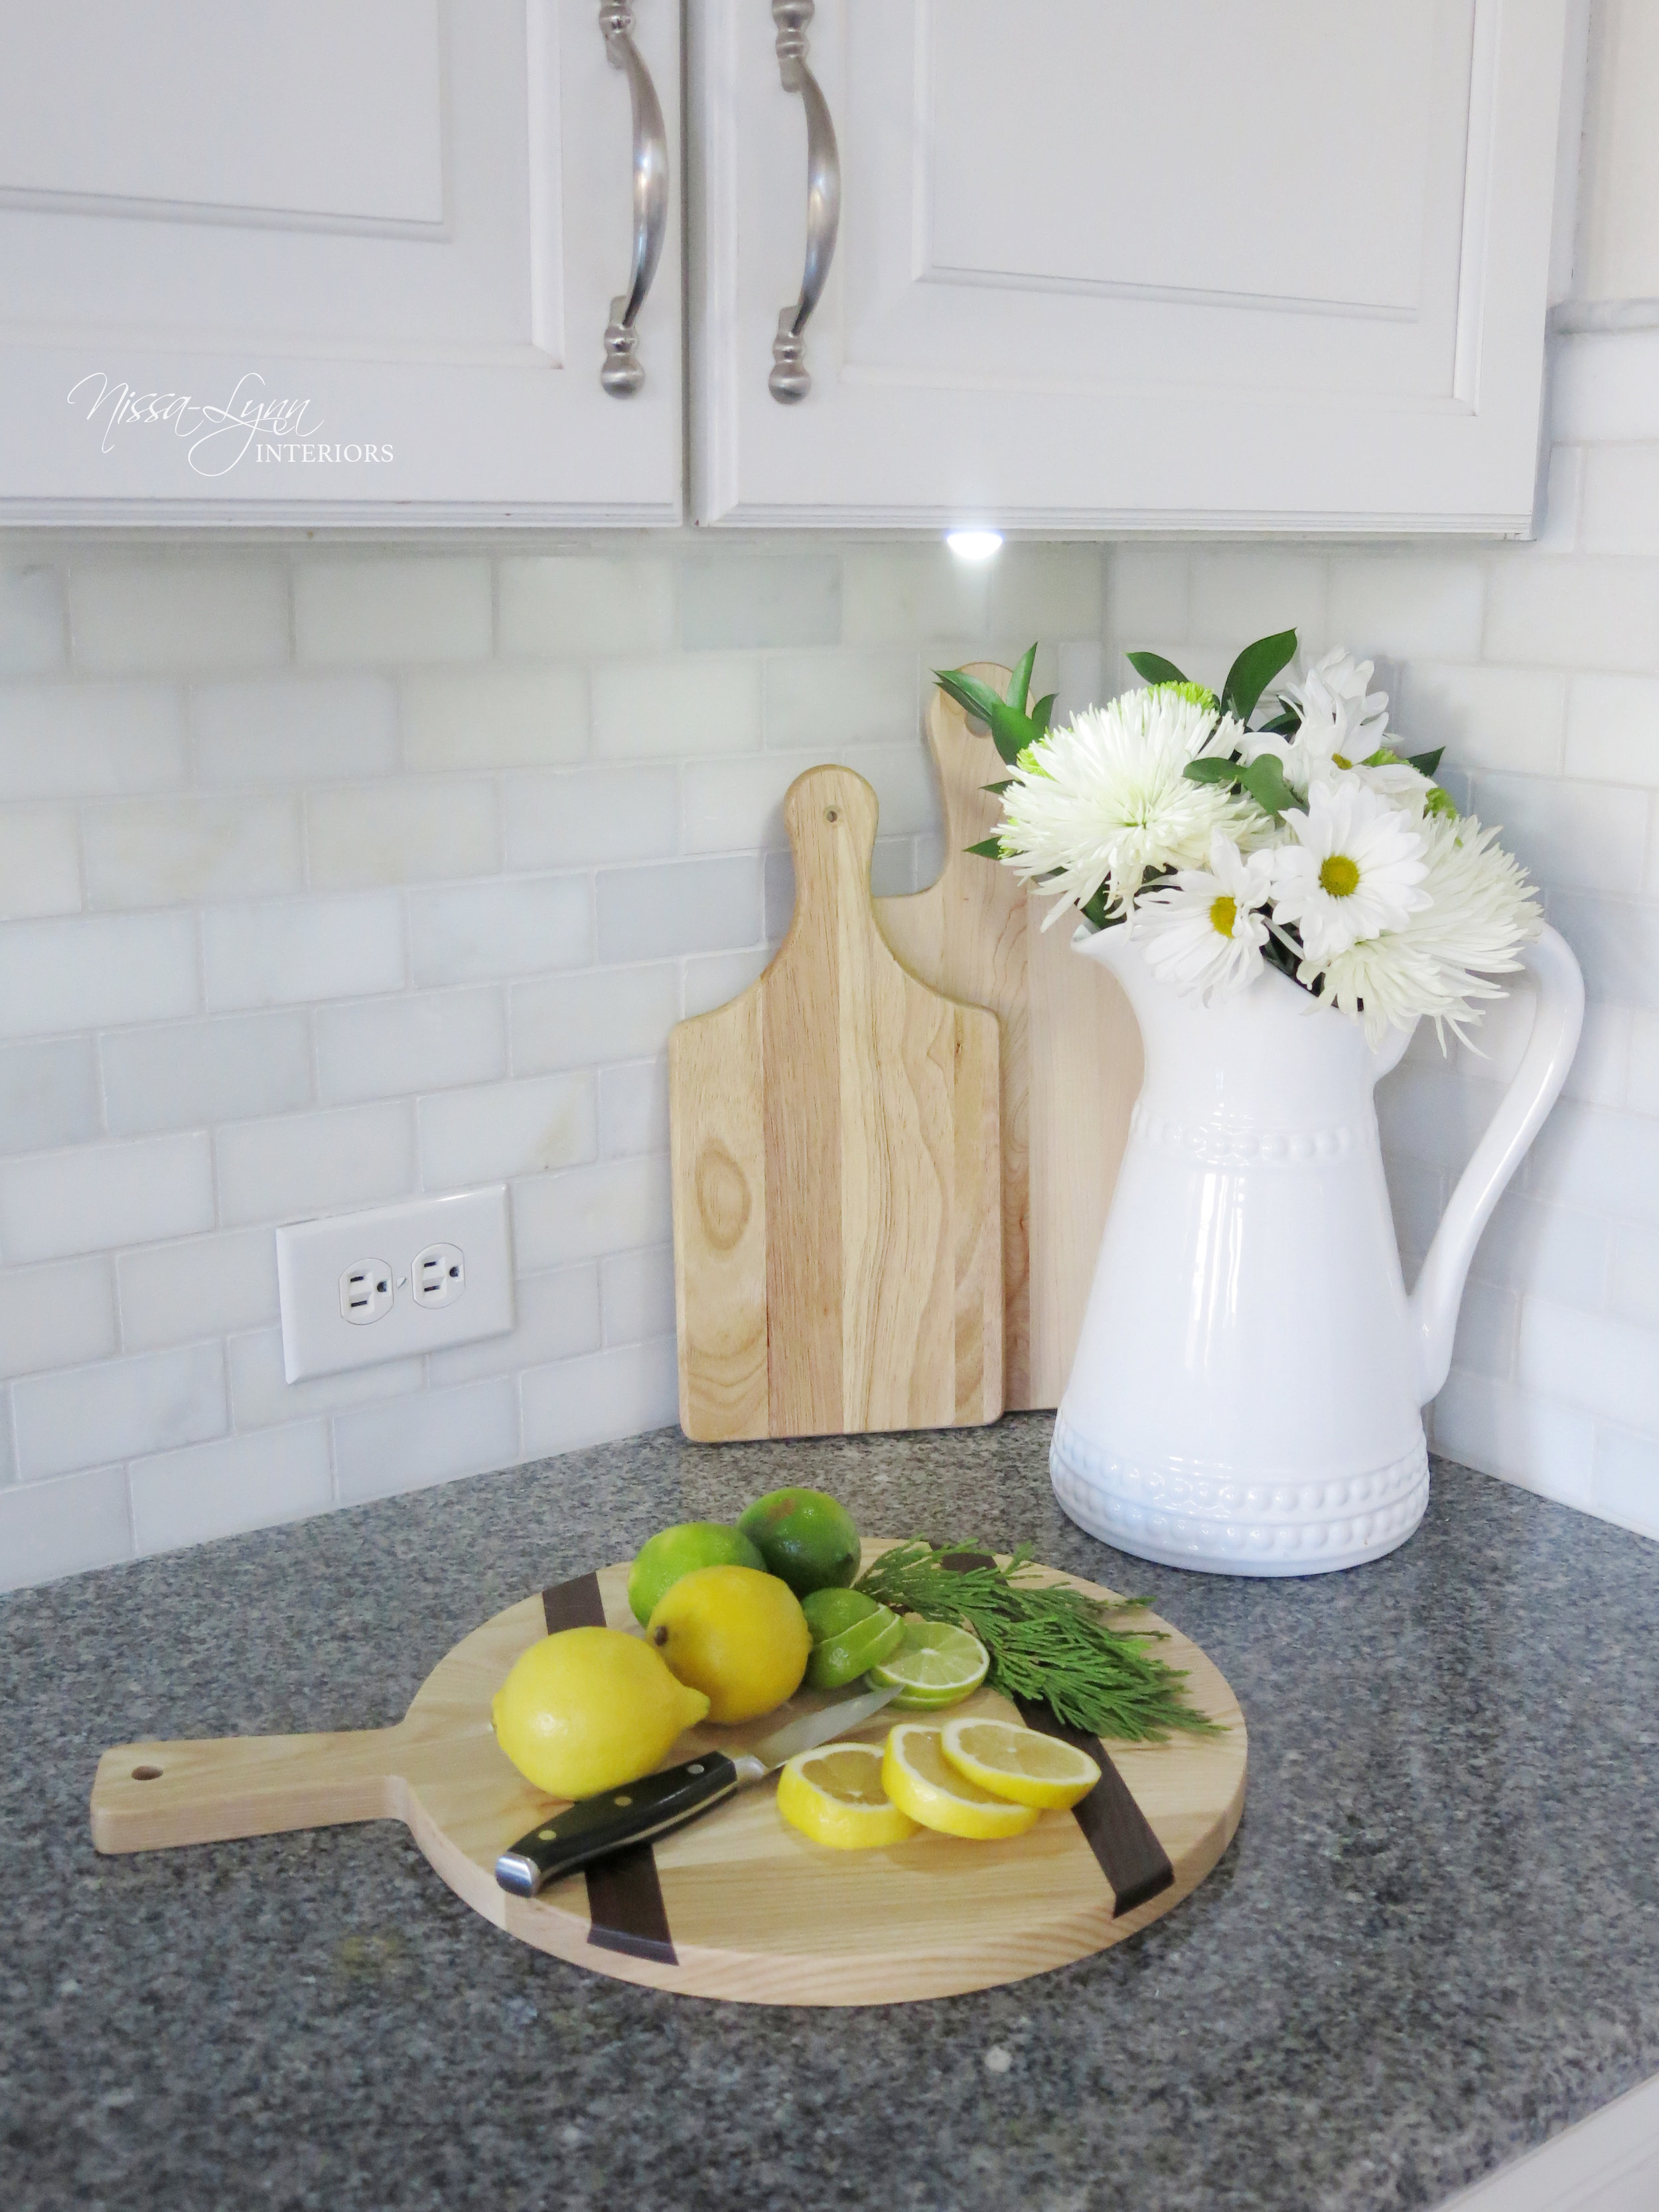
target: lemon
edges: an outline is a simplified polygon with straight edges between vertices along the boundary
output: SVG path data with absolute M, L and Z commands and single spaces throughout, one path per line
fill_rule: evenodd
M 757 1548 L 732 1526 L 710 1522 L 693 1522 L 665 1528 L 649 1539 L 635 1558 L 628 1584 L 628 1601 L 636 1620 L 645 1626 L 666 1589 L 686 1573 L 712 1565 L 736 1564 L 763 1571 L 765 1564 Z
M 738 1530 L 757 1546 L 770 1572 L 784 1579 L 799 1597 L 824 1588 L 851 1585 L 860 1568 L 861 1548 L 856 1525 L 844 1506 L 826 1493 L 805 1487 L 791 1487 L 769 1493 L 752 1504 L 738 1519 Z
M 642 1639 L 605 1627 L 579 1627 L 544 1637 L 520 1656 L 492 1703 L 492 1723 L 500 1747 L 522 1774 L 538 1788 L 555 1796 L 580 1799 L 640 1778 L 659 1765 L 681 1733 L 706 1717 L 710 1701 L 701 1691 L 684 1686 Z
M 675 1582 L 659 1600 L 647 1625 L 647 1638 L 679 1680 L 708 1694 L 709 1717 L 719 1723 L 738 1723 L 767 1712 L 794 1693 L 805 1674 L 811 1644 L 811 1632 L 795 1594 L 779 1577 L 741 1565 L 715 1565 L 693 1571 Z
M 1024 1833 L 1040 1818 L 1037 1808 L 1012 1802 L 983 1790 L 955 1770 L 944 1757 L 940 1729 L 912 1722 L 897 1725 L 889 1734 L 883 1760 L 882 1781 L 889 1798 L 899 1809 L 922 1826 L 951 1835 L 977 1840 L 1001 1839 Z
M 878 1607 L 837 1634 L 827 1636 L 813 1644 L 805 1680 L 813 1690 L 832 1690 L 848 1686 L 896 1650 L 903 1637 L 903 1625 L 898 1615 L 885 1607 Z
M 799 1754 L 786 1764 L 780 1776 L 776 1801 L 781 1817 L 813 1840 L 836 1849 L 852 1850 L 883 1847 L 902 1841 L 915 1832 L 917 1824 L 891 1802 L 882 1785 L 883 1751 L 880 1746 L 854 1742 L 833 1744 Z
M 936 1711 L 961 1701 L 980 1686 L 989 1668 L 988 1653 L 975 1635 L 957 1626 L 906 1616 L 902 1622 L 902 1637 L 895 1651 L 870 1669 L 871 1687 L 899 1687 L 900 1694 L 894 1703 L 899 1710 Z
M 999 1797 L 1039 1808 L 1066 1808 L 1079 1802 L 1099 1781 L 1102 1769 L 1093 1759 L 1066 1741 L 1000 1718 L 962 1717 L 945 1723 L 940 1734 L 944 1757 L 959 1775 Z

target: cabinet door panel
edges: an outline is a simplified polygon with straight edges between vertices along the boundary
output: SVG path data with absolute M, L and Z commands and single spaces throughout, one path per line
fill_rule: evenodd
M 835 114 L 844 173 L 842 234 L 828 291 L 806 336 L 811 394 L 786 410 L 766 390 L 776 313 L 798 282 L 804 210 L 800 103 L 781 92 L 766 14 L 738 0 L 709 0 L 695 59 L 694 100 L 706 157 L 698 232 L 706 265 L 693 409 L 697 509 L 706 520 L 988 521 L 1024 528 L 1527 529 L 1531 517 L 1564 26 L 1563 0 L 819 0 L 808 57 Z
M 618 400 L 599 385 L 611 301 L 625 285 L 632 239 L 629 89 L 607 60 L 594 0 L 288 0 L 282 9 L 225 9 L 222 0 L 156 0 L 143 11 L 108 0 L 0 0 L 9 64 L 0 100 L 0 516 L 22 520 L 676 522 L 678 519 L 682 401 L 677 211 L 640 327 L 644 389 Z M 635 35 L 661 95 L 678 176 L 678 11 L 671 0 L 638 0 Z

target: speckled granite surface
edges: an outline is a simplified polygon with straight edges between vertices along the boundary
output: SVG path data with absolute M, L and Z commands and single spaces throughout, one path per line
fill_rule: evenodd
M 1047 1490 L 1047 1417 L 1025 1416 L 984 1433 L 714 1450 L 659 1436 L 62 1583 L 0 1601 L 0 1684 L 7 1747 L 0 1801 L 7 1897 L 0 2003 L 0 2196 L 12 2212 L 446 2208 L 874 2208 L 932 2212 L 1398 2212 L 1437 2201 L 1659 2069 L 1659 1547 L 1456 1468 L 1439 1468 L 1425 1529 L 1379 1565 L 1310 1582 L 1241 1583 L 1128 1564 L 1071 1528 Z M 442 1652 L 479 1620 L 542 1584 L 623 1554 L 667 1521 L 723 1512 L 785 1480 L 833 1488 L 871 1530 L 1036 1540 L 1050 1561 L 1152 1595 L 1212 1654 L 1240 1693 L 1253 1734 L 1250 1794 L 1234 1849 L 1191 1901 L 1114 1953 L 1003 1990 L 915 2007 L 814 2013 L 678 2000 L 596 1978 L 518 1946 L 467 1911 L 391 1824 L 100 1861 L 87 1841 L 85 1801 L 100 1748 L 135 1736 L 369 1726 L 392 1721 Z

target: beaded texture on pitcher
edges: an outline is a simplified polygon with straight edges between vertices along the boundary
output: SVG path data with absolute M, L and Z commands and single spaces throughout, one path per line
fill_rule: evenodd
M 1310 1130 L 1231 1130 L 1213 1124 L 1189 1127 L 1152 1114 L 1138 1100 L 1130 1116 L 1131 1137 L 1155 1150 L 1173 1152 L 1209 1165 L 1250 1165 L 1260 1162 L 1278 1164 L 1322 1164 L 1352 1155 L 1365 1143 L 1368 1132 L 1341 1125 Z

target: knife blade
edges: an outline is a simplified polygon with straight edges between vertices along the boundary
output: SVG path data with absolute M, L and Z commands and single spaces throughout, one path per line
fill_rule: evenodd
M 737 1754 L 711 1751 L 618 1788 L 581 1801 L 526 1834 L 496 1859 L 495 1875 L 499 1886 L 517 1895 L 533 1898 L 545 1883 L 562 1877 L 613 1851 L 656 1838 L 685 1824 L 745 1787 L 762 1781 L 797 1754 L 832 1741 L 880 1711 L 898 1694 L 897 1686 L 866 1692 L 811 1712 Z

